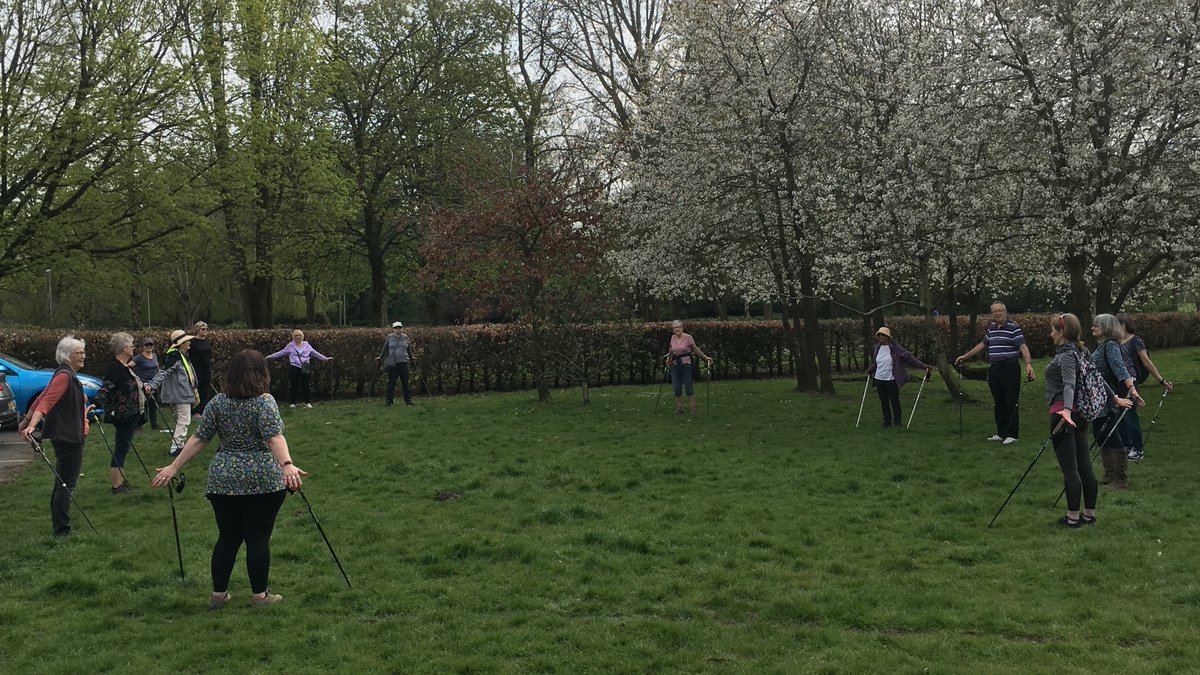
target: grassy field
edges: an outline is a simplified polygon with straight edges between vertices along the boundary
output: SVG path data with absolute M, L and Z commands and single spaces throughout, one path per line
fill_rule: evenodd
M 355 585 L 348 590 L 298 496 L 287 499 L 273 539 L 272 586 L 286 601 L 268 610 L 251 610 L 241 558 L 232 581 L 233 604 L 222 612 L 207 612 L 209 554 L 216 528 L 202 490 L 207 454 L 189 468 L 190 488 L 177 498 L 187 579 L 180 581 L 167 496 L 151 490 L 131 455 L 129 470 L 139 487 L 130 498 L 107 495 L 107 453 L 97 433 L 90 442 L 78 498 L 101 532 L 93 535 L 75 512 L 77 536 L 59 542 L 49 537 L 49 470 L 34 463 L 0 493 L 0 672 L 813 672 L 1187 672 L 1200 662 L 1195 626 L 1200 624 L 1195 476 L 1200 470 L 1194 438 L 1184 425 L 1199 411 L 1200 349 L 1155 353 L 1159 367 L 1180 385 L 1163 408 L 1143 463 L 1133 466 L 1129 492 L 1101 492 L 1098 527 L 1069 531 L 1054 526 L 1062 511 L 1050 507 L 1062 484 L 1051 450 L 1046 453 L 992 530 L 986 524 L 1048 435 L 1040 381 L 1023 389 L 1023 439 L 1012 447 L 989 443 L 991 408 L 984 382 L 967 383 L 983 403 L 965 407 L 965 433 L 959 434 L 959 406 L 931 382 L 910 431 L 879 429 L 879 403 L 872 392 L 860 430 L 853 428 L 862 385 L 843 382 L 836 398 L 794 394 L 789 381 L 717 382 L 695 418 L 670 415 L 667 391 L 657 414 L 655 387 L 597 389 L 588 408 L 569 390 L 547 406 L 522 393 L 418 401 L 417 408 L 384 408 L 378 400 L 335 403 L 284 413 L 293 457 L 310 474 L 305 491 Z M 148 463 L 163 464 L 168 435 L 144 432 L 136 439 Z M 918 387 L 902 392 L 906 417 Z M 1159 399 L 1147 395 L 1146 427 Z

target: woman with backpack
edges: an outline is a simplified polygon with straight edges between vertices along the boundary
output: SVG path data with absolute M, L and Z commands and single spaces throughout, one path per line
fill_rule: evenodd
M 1136 335 L 1132 318 L 1127 314 L 1118 315 L 1118 319 L 1126 335 L 1120 344 L 1121 356 L 1128 372 L 1134 375 L 1135 384 L 1140 385 L 1152 374 L 1168 392 L 1173 391 L 1173 384 L 1162 376 L 1149 357 L 1145 343 L 1140 336 Z M 1136 410 L 1130 410 L 1119 430 L 1124 445 L 1127 450 L 1127 460 L 1135 462 L 1140 461 L 1144 455 L 1143 447 L 1144 443 L 1139 419 Z
M 1138 392 L 1133 377 L 1127 369 L 1121 356 L 1119 345 L 1126 335 L 1114 314 L 1099 314 L 1093 319 L 1092 334 L 1098 341 L 1098 348 L 1091 354 L 1091 359 L 1109 387 L 1120 397 L 1132 399 L 1137 406 L 1144 406 L 1145 402 Z M 1110 410 L 1108 415 L 1093 421 L 1094 436 L 1101 445 L 1100 452 L 1106 475 L 1099 483 L 1118 490 L 1128 489 L 1127 468 L 1127 453 L 1119 433 L 1115 433 L 1114 426 L 1119 428 L 1121 417 L 1115 410 Z
M 1081 340 L 1081 324 L 1074 314 L 1063 314 L 1052 320 L 1051 337 L 1055 348 L 1053 357 L 1046 369 L 1044 379 L 1053 443 L 1057 460 L 1064 477 L 1064 488 L 1067 500 L 1067 513 L 1059 522 L 1070 529 L 1094 524 L 1098 485 L 1088 453 L 1087 427 L 1084 419 L 1073 419 L 1073 412 L 1077 411 L 1081 392 L 1085 384 L 1082 377 L 1082 360 L 1090 358 Z M 1132 403 L 1127 399 L 1117 399 L 1117 407 L 1128 407 Z M 1082 514 L 1080 508 L 1081 496 L 1083 508 Z

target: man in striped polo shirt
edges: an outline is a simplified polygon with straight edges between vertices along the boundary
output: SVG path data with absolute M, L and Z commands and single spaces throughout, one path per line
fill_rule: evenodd
M 991 305 L 992 321 L 989 325 L 981 342 L 954 361 L 957 367 L 986 348 L 989 360 L 988 381 L 993 398 L 996 433 L 987 440 L 1010 444 L 1019 439 L 1019 401 L 1021 384 L 1018 358 L 1024 358 L 1026 380 L 1034 381 L 1034 373 L 1030 353 L 1019 325 L 1008 318 L 1006 306 L 1002 303 L 996 302 Z

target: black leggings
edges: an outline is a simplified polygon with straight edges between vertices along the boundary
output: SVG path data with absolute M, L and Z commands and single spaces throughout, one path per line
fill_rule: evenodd
M 311 399 L 310 382 L 311 378 L 309 373 L 304 372 L 302 368 L 294 366 L 289 366 L 289 384 L 291 403 L 295 405 L 301 402 L 299 397 L 303 396 L 303 403 L 311 403 Z
M 902 426 L 902 416 L 899 398 L 899 388 L 896 380 L 881 380 L 873 378 L 881 403 L 883 418 L 883 425 L 888 426 Z
M 77 486 L 82 467 L 84 447 L 85 446 L 51 439 L 56 460 L 56 476 L 53 481 L 50 503 L 53 532 L 54 536 L 64 536 L 71 533 L 70 510 L 72 503 L 72 495 Z M 61 477 L 65 484 L 59 482 L 57 477 Z
M 286 489 L 271 493 L 235 496 L 211 494 L 206 495 L 212 504 L 219 532 L 212 554 L 211 569 L 213 593 L 222 593 L 228 590 L 229 580 L 242 542 L 246 542 L 246 566 L 253 594 L 267 592 L 270 562 L 270 539 L 277 515 L 286 497 Z
M 1053 443 L 1057 459 L 1063 475 L 1068 511 L 1079 511 L 1081 492 L 1085 509 L 1094 509 L 1096 505 L 1098 486 L 1088 452 L 1089 448 L 1087 425 L 1080 421 L 1075 429 L 1066 424 L 1059 433 L 1053 435 Z M 1050 414 L 1050 421 L 1052 433 L 1062 418 L 1056 414 Z

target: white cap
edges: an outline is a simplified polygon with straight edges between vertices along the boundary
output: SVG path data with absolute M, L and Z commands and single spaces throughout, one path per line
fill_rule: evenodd
M 402 322 L 398 321 L 391 323 L 391 328 L 399 328 L 403 327 L 403 326 Z

